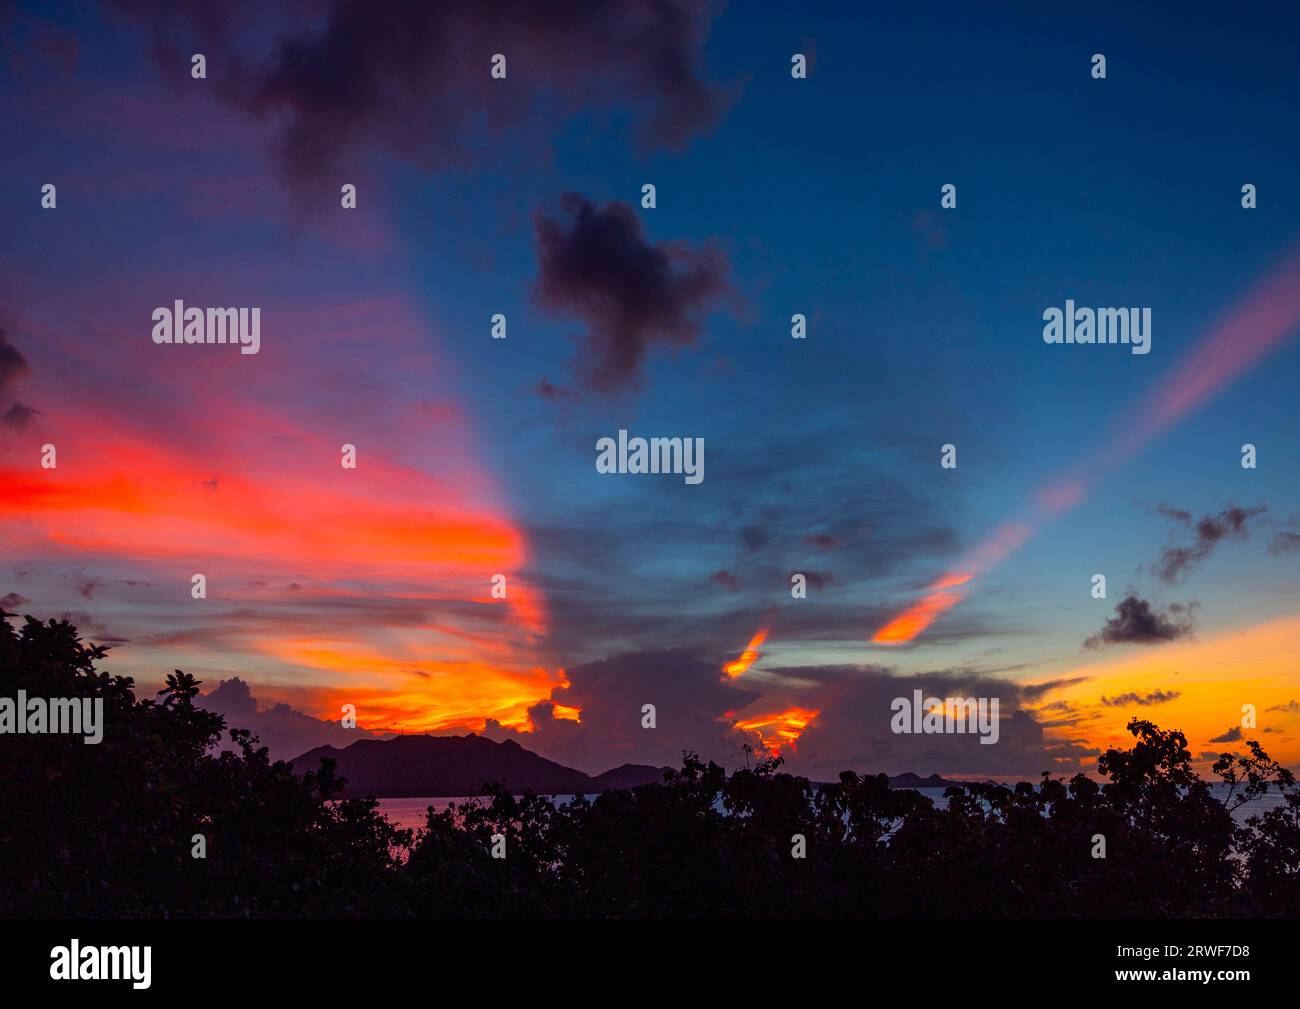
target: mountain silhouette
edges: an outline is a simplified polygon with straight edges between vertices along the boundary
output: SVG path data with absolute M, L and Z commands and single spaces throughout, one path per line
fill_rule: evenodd
M 322 757 L 334 758 L 338 775 L 348 782 L 341 795 L 346 798 L 373 796 L 379 798 L 424 797 L 458 797 L 484 794 L 484 785 L 495 783 L 516 794 L 526 790 L 545 795 L 595 794 L 611 788 L 630 789 L 640 785 L 661 782 L 667 768 L 628 763 L 593 776 L 542 757 L 511 740 L 497 742 L 473 732 L 463 736 L 402 735 L 387 740 L 361 739 L 341 749 L 327 744 L 308 751 L 289 762 L 298 773 L 316 769 Z M 890 788 L 944 788 L 963 784 L 934 774 L 924 778 L 910 771 L 889 778 Z
M 348 781 L 342 797 L 452 797 L 480 795 L 488 783 L 498 784 L 511 792 L 531 791 L 548 795 L 595 794 L 609 788 L 630 788 L 644 784 L 661 782 L 667 769 L 629 763 L 594 776 L 543 758 L 511 740 L 499 742 L 471 733 L 464 736 L 403 735 L 387 740 L 361 739 L 341 749 L 330 745 L 317 747 L 289 761 L 298 773 L 316 769 L 322 757 L 334 758 L 339 776 Z

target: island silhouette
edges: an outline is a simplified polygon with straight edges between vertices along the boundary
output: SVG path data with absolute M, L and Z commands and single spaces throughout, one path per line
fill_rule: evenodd
M 287 762 L 299 772 L 317 768 L 323 760 L 330 760 L 345 783 L 339 795 L 345 798 L 467 797 L 484 794 L 489 785 L 514 794 L 531 791 L 543 795 L 597 794 L 613 788 L 627 789 L 662 782 L 673 769 L 629 762 L 598 775 L 590 775 L 542 757 L 513 740 L 495 741 L 474 733 L 459 736 L 399 735 L 387 740 L 362 739 L 340 748 L 330 745 L 318 746 Z M 889 778 L 891 788 L 936 788 L 959 787 L 963 783 L 932 774 L 925 778 L 909 771 Z

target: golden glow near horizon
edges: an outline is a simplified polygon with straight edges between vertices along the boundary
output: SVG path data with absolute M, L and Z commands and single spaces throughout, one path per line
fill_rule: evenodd
M 1124 727 L 1134 716 L 1183 733 L 1203 775 L 1212 760 L 1201 753 L 1245 752 L 1244 740 L 1257 739 L 1272 758 L 1293 766 L 1300 760 L 1300 616 L 1291 616 L 1208 637 L 1145 648 L 1131 648 L 1122 654 L 1070 669 L 1051 679 L 1082 678 L 1080 682 L 1049 692 L 1038 705 L 1028 708 L 1052 739 L 1081 741 L 1095 750 L 1131 746 L 1133 740 Z M 1244 705 L 1254 706 L 1256 728 L 1243 727 Z

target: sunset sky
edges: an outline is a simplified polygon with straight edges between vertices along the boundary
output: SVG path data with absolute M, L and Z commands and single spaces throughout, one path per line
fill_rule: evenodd
M 842 769 L 1004 777 L 1088 771 L 1134 715 L 1184 731 L 1200 766 L 1251 737 L 1290 766 L 1300 765 L 1300 151 L 1295 11 L 1165 17 L 1105 3 L 1066 13 L 1022 3 L 987 11 L 805 11 L 788 4 L 417 4 L 387 20 L 357 1 L 201 5 L 0 3 L 0 600 L 8 612 L 69 618 L 149 693 L 176 667 L 196 675 L 231 723 L 256 728 L 278 758 L 357 737 L 335 723 L 352 703 L 363 731 L 485 732 L 594 773 L 630 761 L 673 765 L 688 748 L 734 767 L 743 742 L 781 752 L 793 771 L 824 778 Z M 920 687 L 930 695 L 1000 697 L 1000 741 L 890 733 L 890 701 Z M 262 348 L 154 345 L 150 313 L 179 299 L 192 306 L 260 306 Z M 1043 343 L 1043 310 L 1076 305 L 1151 307 L 1152 350 Z M 705 439 L 705 479 L 596 473 L 596 440 L 629 434 Z M 791 53 L 807 54 L 808 79 L 791 79 Z M 939 208 L 943 184 L 957 185 L 957 209 Z M 492 54 L 507 55 L 507 79 L 490 77 Z M 792 314 L 808 317 L 807 339 L 791 339 Z M 206 55 L 207 79 L 191 78 L 191 54 Z M 1107 79 L 1090 76 L 1092 53 L 1107 56 Z M 357 209 L 339 206 L 344 183 L 357 185 Z M 957 446 L 957 469 L 940 468 L 942 445 Z M 791 598 L 794 572 L 807 576 L 807 599 Z M 507 316 L 507 339 L 490 338 L 495 313 Z M 356 445 L 357 468 L 340 466 L 341 445 Z M 194 573 L 207 577 L 207 599 L 190 597 Z M 1257 446 L 1257 468 L 1241 467 L 1242 444 Z M 1107 576 L 1107 599 L 1091 597 L 1093 574 Z M 44 184 L 57 185 L 57 208 L 41 208 Z M 642 184 L 657 186 L 657 207 L 641 207 Z

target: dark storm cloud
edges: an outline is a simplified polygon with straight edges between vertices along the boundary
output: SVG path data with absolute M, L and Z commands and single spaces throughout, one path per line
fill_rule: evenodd
M 1191 635 L 1196 627 L 1190 616 L 1184 617 L 1180 616 L 1187 609 L 1180 606 L 1171 606 L 1169 615 L 1153 609 L 1151 602 L 1130 594 L 1116 606 L 1116 615 L 1106 621 L 1101 631 L 1085 639 L 1084 646 L 1091 648 L 1112 644 L 1154 644 L 1176 640 Z
M 290 760 L 318 746 L 329 745 L 344 747 L 362 738 L 385 738 L 362 728 L 345 729 L 336 721 L 317 719 L 281 702 L 266 708 L 260 708 L 249 684 L 237 677 L 219 683 L 211 691 L 198 697 L 195 703 L 205 709 L 225 716 L 227 729 L 241 728 L 251 730 L 267 748 L 272 760 Z
M 534 217 L 539 272 L 533 292 L 539 304 L 552 311 L 576 313 L 588 327 L 580 341 L 575 371 L 585 387 L 609 392 L 637 385 L 648 349 L 656 342 L 672 346 L 693 345 L 701 330 L 701 318 L 728 288 L 728 264 L 722 252 L 709 244 L 695 249 L 683 242 L 651 242 L 646 238 L 640 217 L 630 205 L 614 201 L 598 207 L 577 193 L 568 193 L 561 198 L 562 219 L 554 219 L 539 211 Z
M 1238 726 L 1234 726 L 1222 734 L 1211 738 L 1208 742 L 1221 743 L 1226 743 L 1240 741 L 1243 736 L 1242 729 Z
M 429 169 L 466 160 L 483 147 L 483 138 L 519 124 L 540 91 L 560 114 L 622 102 L 634 111 L 644 141 L 677 148 L 715 124 L 734 96 L 703 79 L 699 55 L 715 11 L 705 0 L 634 0 L 613 4 L 592 4 L 582 0 L 496 0 L 490 3 L 464 3 L 453 0 L 333 0 L 320 18 L 263 8 L 123 2 L 116 5 L 151 32 L 155 54 L 170 74 L 187 67 L 191 51 L 208 55 L 209 73 L 227 100 L 273 128 L 272 149 L 286 183 L 297 186 L 336 180 L 357 154 L 375 149 Z M 491 78 L 490 59 L 499 53 L 507 58 L 507 78 Z M 269 53 L 254 45 L 253 39 L 276 38 Z
M 1266 507 L 1242 508 L 1230 505 L 1215 515 L 1208 515 L 1193 523 L 1192 515 L 1184 510 L 1162 505 L 1156 509 L 1161 514 L 1191 528 L 1194 538 L 1191 543 L 1166 547 L 1156 567 L 1156 574 L 1164 581 L 1171 584 L 1184 578 L 1201 562 L 1208 558 L 1220 542 L 1229 539 L 1239 540 L 1247 537 L 1249 520 L 1267 511 Z
M 1181 696 L 1179 691 L 1164 691 L 1158 689 L 1146 694 L 1141 694 L 1137 692 L 1130 692 L 1112 697 L 1101 696 L 1100 703 L 1107 707 L 1124 707 L 1132 705 L 1145 706 L 1169 702 Z

